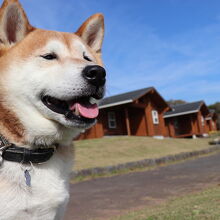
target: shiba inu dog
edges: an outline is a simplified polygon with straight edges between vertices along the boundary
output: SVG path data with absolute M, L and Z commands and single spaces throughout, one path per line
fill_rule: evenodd
M 101 99 L 104 95 L 106 74 L 101 62 L 101 49 L 104 33 L 104 23 L 102 14 L 96 14 L 91 17 L 74 33 L 67 33 L 43 30 L 31 26 L 23 9 L 18 0 L 4 0 L 0 12 L 0 206 L 0 220 L 43 220 L 62 219 L 69 196 L 68 190 L 69 174 L 72 168 L 72 139 L 83 130 L 89 128 L 95 123 L 98 112 L 97 100 Z

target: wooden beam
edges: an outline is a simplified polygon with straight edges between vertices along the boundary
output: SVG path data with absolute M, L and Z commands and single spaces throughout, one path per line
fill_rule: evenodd
M 165 137 L 167 132 L 166 133 L 165 119 L 163 117 L 163 112 L 158 112 L 159 116 L 159 124 L 161 132 L 161 135 Z
M 214 130 L 213 126 L 212 125 L 212 119 L 210 120 L 208 120 L 209 130 L 210 131 Z
M 198 128 L 198 132 L 200 135 L 203 134 L 203 128 L 201 120 L 201 115 L 202 117 L 200 110 L 197 114 L 197 120 Z
M 173 120 L 175 119 L 172 118 L 169 118 L 165 120 L 168 120 L 168 124 L 169 132 L 170 137 L 173 137 L 174 139 L 175 135 L 175 131 L 174 124 Z
M 126 123 L 127 135 L 130 136 L 131 135 L 130 124 L 128 110 L 129 109 L 125 108 L 125 117 Z
M 148 103 L 147 107 L 145 109 L 145 118 L 147 130 L 147 136 L 154 136 L 154 128 L 152 119 L 151 110 L 150 104 Z
M 194 126 L 194 122 L 192 114 L 190 117 L 191 123 L 191 131 L 194 136 L 196 132 Z
M 189 137 L 193 136 L 192 133 L 187 133 L 189 134 L 176 135 L 175 138 L 180 138 Z

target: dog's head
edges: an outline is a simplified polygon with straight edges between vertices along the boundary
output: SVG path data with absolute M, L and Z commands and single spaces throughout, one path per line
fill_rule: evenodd
M 103 16 L 100 14 L 96 14 L 91 17 L 80 27 L 76 33 L 67 33 L 37 29 L 29 24 L 28 20 L 21 6 L 17 0 L 5 0 L 0 11 L 0 90 L 1 100 L 4 104 L 4 108 L 14 111 L 24 125 L 38 121 L 38 124 L 48 121 L 65 127 L 86 129 L 94 123 L 98 113 L 97 100 L 101 99 L 104 95 L 105 79 L 106 75 L 105 70 L 102 66 L 101 55 L 101 49 L 104 32 L 104 27 Z

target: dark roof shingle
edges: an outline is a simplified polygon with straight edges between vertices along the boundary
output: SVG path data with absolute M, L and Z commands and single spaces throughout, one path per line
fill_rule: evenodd
M 203 103 L 204 105 L 204 101 L 199 101 L 195 102 L 189 103 L 184 104 L 172 105 L 172 110 L 168 112 L 167 111 L 164 115 L 164 117 L 169 117 L 170 115 L 170 117 L 175 115 L 187 113 L 188 112 L 199 111 L 200 108 Z
M 117 105 L 117 103 L 120 103 L 125 102 L 130 100 L 131 102 L 137 99 L 151 91 L 151 90 L 155 88 L 151 87 L 147 87 L 149 88 L 145 88 L 129 92 L 105 98 L 99 103 L 99 106 L 102 107 L 107 106 L 105 107 L 112 105 Z

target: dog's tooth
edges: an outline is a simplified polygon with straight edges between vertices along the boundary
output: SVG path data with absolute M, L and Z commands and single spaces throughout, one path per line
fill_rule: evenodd
M 89 99 L 90 104 L 98 104 L 100 102 L 98 100 L 92 97 Z
M 78 108 L 75 108 L 75 112 L 74 110 L 75 115 L 78 115 L 76 116 L 80 115 L 79 112 Z

